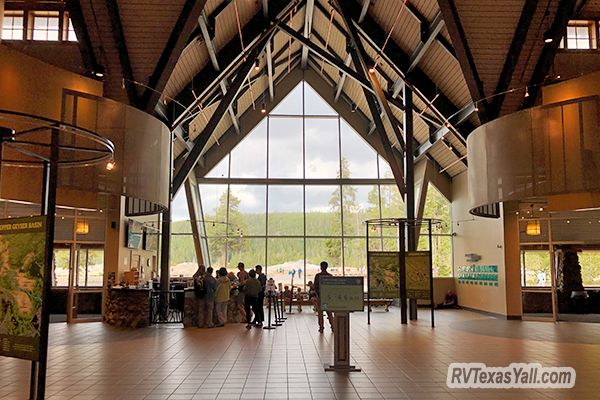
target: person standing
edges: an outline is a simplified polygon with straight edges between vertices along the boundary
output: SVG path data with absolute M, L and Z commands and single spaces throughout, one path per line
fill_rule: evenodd
M 261 284 L 256 278 L 256 271 L 250 270 L 248 274 L 249 278 L 245 281 L 244 290 L 244 302 L 246 317 L 246 323 L 247 321 L 246 329 L 251 329 L 251 310 L 257 316 L 257 308 L 258 296 L 261 289 Z
M 257 274 L 257 279 L 261 286 L 258 296 L 257 303 L 257 312 L 254 323 L 261 327 L 264 322 L 264 306 L 265 288 L 267 283 L 267 279 L 266 275 L 262 271 L 262 265 L 256 265 L 255 270 Z
M 213 313 L 214 309 L 214 303 L 215 293 L 217 286 L 217 281 L 212 275 L 213 269 L 212 267 L 208 267 L 202 276 L 203 286 L 204 286 L 203 295 L 199 298 L 198 317 L 198 327 L 214 328 L 214 317 Z M 195 280 L 198 281 L 200 277 Z
M 323 276 L 331 276 L 331 274 L 327 271 L 328 265 L 327 261 L 322 261 L 320 264 L 321 271 L 315 275 L 314 282 L 314 288 L 316 296 L 316 302 L 318 319 L 319 327 L 319 332 L 323 333 L 324 329 L 324 321 L 320 298 L 320 278 Z M 330 311 L 326 311 L 328 320 L 333 332 L 333 316 Z
M 244 287 L 243 286 L 248 278 L 248 273 L 245 269 L 245 266 L 243 262 L 239 262 L 237 268 L 238 268 L 237 279 L 238 277 L 240 287 Z
M 230 299 L 231 283 L 230 279 L 227 276 L 227 270 L 224 268 L 220 268 L 217 273 L 218 277 L 217 282 L 218 286 L 215 295 L 215 313 L 217 317 L 217 327 L 223 327 L 227 321 L 227 312 L 228 304 Z

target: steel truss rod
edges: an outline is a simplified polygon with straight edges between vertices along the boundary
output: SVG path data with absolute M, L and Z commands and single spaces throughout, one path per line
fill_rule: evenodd
M 202 152 L 213 132 L 220 122 L 227 110 L 235 100 L 254 65 L 255 60 L 275 33 L 276 23 L 267 30 L 268 35 L 261 35 L 261 39 L 252 48 L 243 62 L 236 76 L 232 82 L 226 94 L 222 99 L 202 132 L 195 138 L 193 146 L 186 158 L 174 177 L 172 187 L 172 193 L 175 194 L 179 190 L 183 183 L 199 160 Z
M 347 10 L 341 7 L 341 15 L 348 29 L 349 39 L 351 43 L 350 48 L 350 52 L 354 66 L 369 80 L 372 89 L 379 104 L 379 108 L 383 111 L 390 122 L 396 139 L 402 144 L 402 149 L 404 149 L 403 137 L 397 125 L 393 123 L 394 117 L 391 111 L 389 104 L 376 76 L 374 71 L 370 72 L 365 62 L 366 52 L 350 20 Z M 401 194 L 404 196 L 406 192 L 406 188 L 404 176 L 403 160 L 399 162 L 395 156 L 388 136 L 386 132 L 384 123 L 379 114 L 378 108 L 370 92 L 363 88 L 363 91 L 385 151 L 389 159 L 394 178 Z M 403 154 L 402 158 L 413 156 Z
M 269 27 L 264 30 L 261 35 L 254 38 L 246 47 L 246 51 L 241 52 L 212 82 L 211 84 L 207 86 L 175 120 L 172 124 L 171 128 L 172 130 L 184 123 L 188 116 L 192 114 L 194 109 L 198 107 L 198 105 L 202 103 L 206 96 L 216 90 L 222 80 L 226 79 L 238 69 L 239 64 L 242 60 L 246 60 L 249 55 L 257 45 L 258 43 L 263 41 L 266 36 L 271 37 L 273 28 L 280 24 L 285 24 L 289 17 L 289 11 L 303 2 L 302 0 L 291 1 L 280 14 L 281 18 L 279 18 Z

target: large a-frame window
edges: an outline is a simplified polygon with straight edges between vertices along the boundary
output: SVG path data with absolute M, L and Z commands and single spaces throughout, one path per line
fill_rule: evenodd
M 233 270 L 241 260 L 249 269 L 258 264 L 266 266 L 267 273 L 279 282 L 290 283 L 294 271 L 294 285 L 302 285 L 313 279 L 322 260 L 329 262 L 331 273 L 338 275 L 366 275 L 366 227 L 363 221 L 372 218 L 405 216 L 404 205 L 387 162 L 306 83 L 302 82 L 223 159 L 204 177 L 199 179 L 205 235 L 202 239 L 209 254 L 204 256 L 214 268 L 225 267 Z M 192 249 L 191 238 L 174 237 L 171 257 L 174 275 L 193 273 L 187 259 L 179 259 L 184 247 Z M 396 242 L 396 237 L 381 237 L 368 243 L 372 250 L 384 250 Z M 183 239 L 190 243 L 182 246 Z

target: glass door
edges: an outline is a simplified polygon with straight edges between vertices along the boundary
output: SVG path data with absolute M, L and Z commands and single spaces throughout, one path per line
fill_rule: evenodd
M 104 249 L 100 246 L 82 245 L 77 243 L 74 247 L 75 261 L 74 266 L 71 270 L 69 284 L 67 322 L 71 323 L 76 322 L 82 322 L 101 321 L 101 312 L 103 291 Z

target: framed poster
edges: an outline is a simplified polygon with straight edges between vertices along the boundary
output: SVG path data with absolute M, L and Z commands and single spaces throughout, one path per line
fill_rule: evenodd
M 321 306 L 324 311 L 333 311 L 344 312 L 363 311 L 364 294 L 364 277 L 359 277 L 320 276 L 320 298 Z
M 399 298 L 399 276 L 400 256 L 398 252 L 369 252 L 367 257 L 369 281 L 369 296 L 373 299 L 388 299 Z
M 42 313 L 42 304 L 44 285 L 44 257 L 46 241 L 46 217 L 42 216 L 0 220 L 0 356 L 5 356 L 39 361 L 40 331 Z
M 427 300 L 431 299 L 431 274 L 430 255 L 429 251 L 413 251 L 405 253 L 406 275 L 406 282 L 407 298 L 412 299 L 423 299 Z

